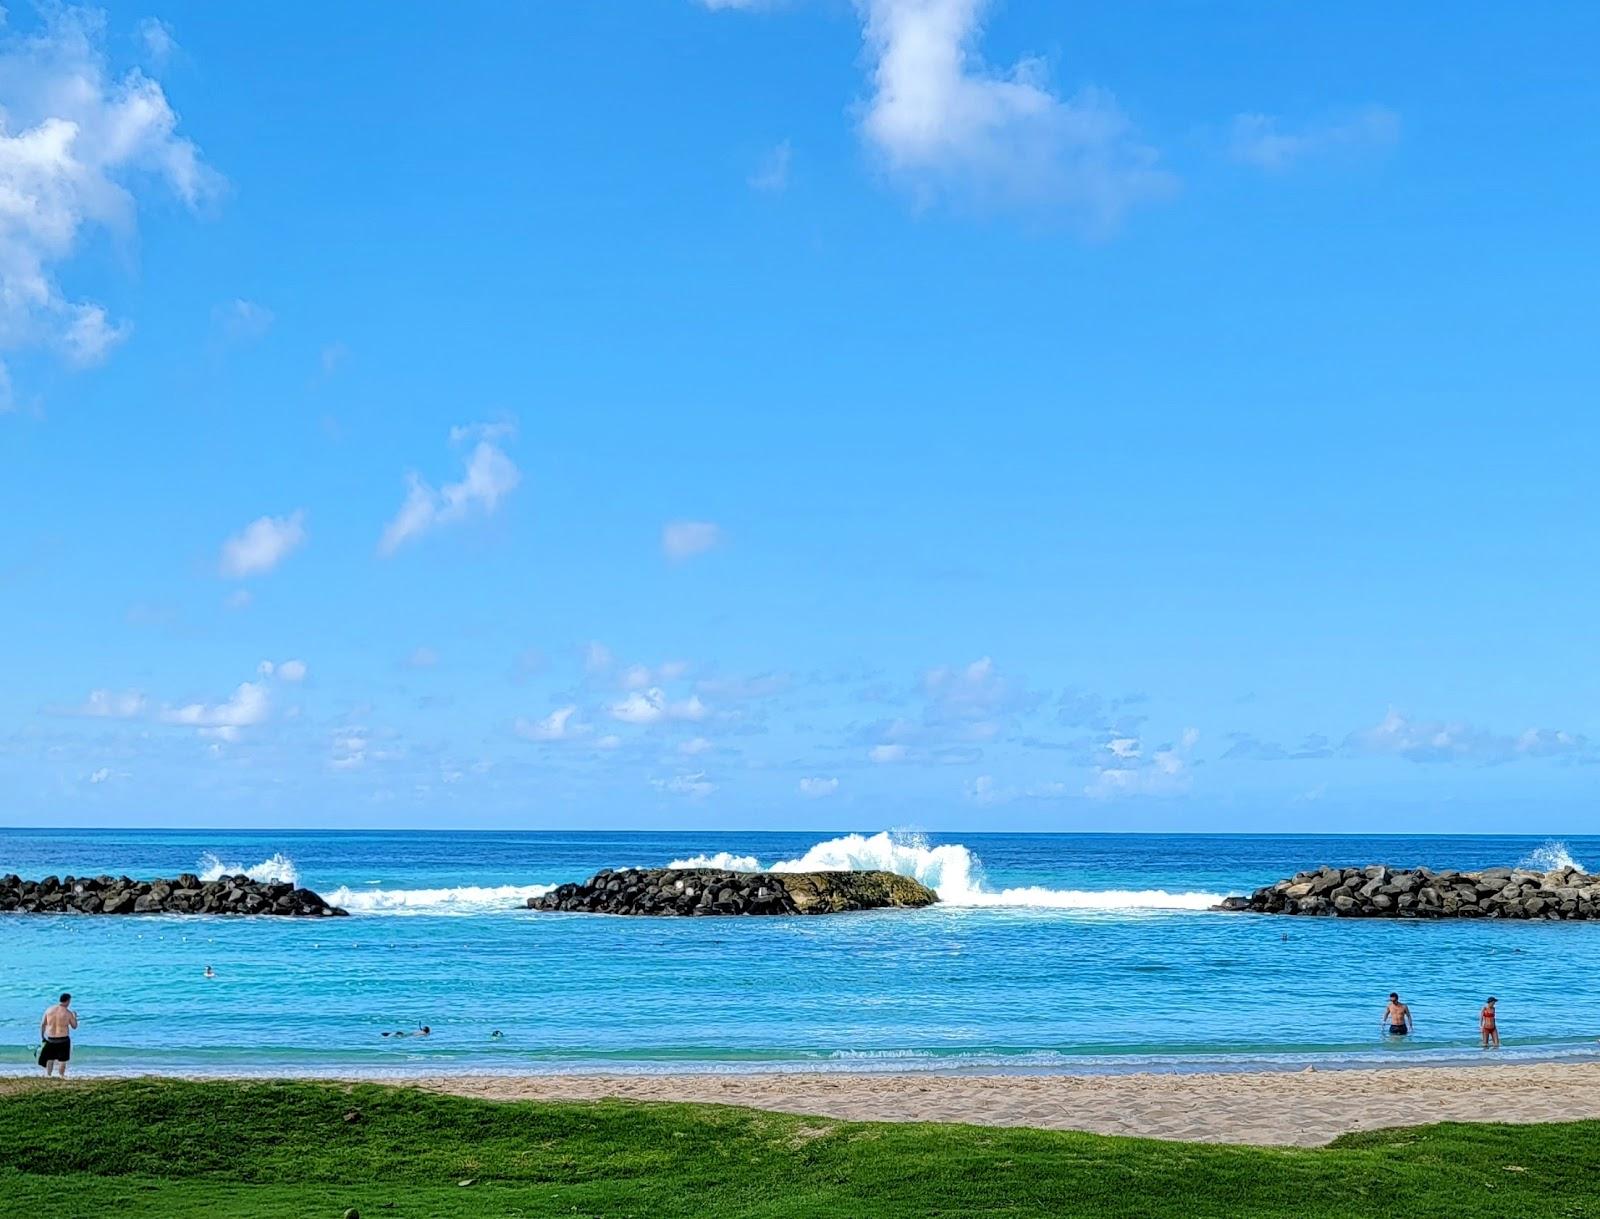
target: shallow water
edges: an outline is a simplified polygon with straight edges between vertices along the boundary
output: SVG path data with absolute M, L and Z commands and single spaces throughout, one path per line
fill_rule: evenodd
M 40 1012 L 60 989 L 71 989 L 83 1022 L 73 1064 L 81 1070 L 276 1073 L 749 1069 L 1132 1070 L 1474 1059 L 1477 1012 L 1486 993 L 1498 995 L 1506 1057 L 1581 1057 L 1600 1050 L 1600 924 L 1352 921 L 1223 915 L 1204 910 L 1217 899 L 1321 863 L 1474 868 L 1520 862 L 1549 847 L 1538 838 L 1063 835 L 954 835 L 915 841 L 813 834 L 375 833 L 0 830 L 0 873 L 162 876 L 206 869 L 289 875 L 352 909 L 348 920 L 0 916 L 0 1072 L 26 1070 Z M 725 853 L 768 866 L 896 866 L 941 890 L 938 908 L 804 919 L 640 919 L 528 913 L 525 896 L 607 866 L 668 864 Z M 1384 998 L 1394 988 L 1413 1005 L 1418 1036 L 1397 1045 L 1378 1036 Z M 1560 849 L 1595 867 L 1600 839 L 1570 839 Z M 382 1032 L 432 1026 L 430 1037 L 384 1038 Z

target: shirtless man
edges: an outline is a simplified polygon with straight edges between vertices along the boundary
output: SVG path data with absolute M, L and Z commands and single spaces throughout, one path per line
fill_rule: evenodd
M 1401 1002 L 1397 993 L 1391 991 L 1383 1019 L 1385 1030 L 1388 1035 L 1397 1037 L 1409 1035 L 1413 1030 L 1413 1023 L 1409 1006 Z
M 70 1034 L 78 1025 L 78 1015 L 70 1008 L 71 997 L 70 993 L 62 993 L 58 1004 L 46 1009 L 41 1021 L 40 1033 L 43 1044 L 38 1059 L 39 1065 L 44 1068 L 47 1077 L 51 1075 L 53 1066 L 59 1063 L 59 1074 L 63 1079 L 66 1075 L 71 1052 Z

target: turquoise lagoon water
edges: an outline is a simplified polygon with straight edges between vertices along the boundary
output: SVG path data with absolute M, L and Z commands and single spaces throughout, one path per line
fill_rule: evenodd
M 0 873 L 167 876 L 190 870 L 291 876 L 353 911 L 341 921 L 0 915 L 0 1073 L 26 1071 L 40 1013 L 59 990 L 71 989 L 83 1021 L 73 1066 L 84 1072 L 158 1071 L 279 1074 L 715 1070 L 1172 1070 L 1475 1059 L 1477 1011 L 1487 993 L 1498 995 L 1507 1056 L 1582 1057 L 1600 1052 L 1600 924 L 1346 921 L 1216 914 L 1205 909 L 1218 899 L 1321 863 L 1478 867 L 1565 858 L 1600 866 L 1600 838 L 1550 844 L 1536 838 L 1068 835 L 861 836 L 759 833 L 448 833 L 0 830 Z M 604 867 L 704 860 L 743 866 L 891 866 L 933 884 L 945 900 L 936 908 L 815 918 L 639 919 L 526 912 L 525 897 Z M 1416 1012 L 1417 1037 L 1397 1045 L 1378 1036 L 1383 1000 L 1397 988 Z M 381 1036 L 425 1024 L 429 1038 Z

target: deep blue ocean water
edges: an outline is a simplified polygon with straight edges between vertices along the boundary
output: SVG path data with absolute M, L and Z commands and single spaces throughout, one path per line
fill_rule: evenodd
M 0 873 L 154 876 L 207 869 L 290 875 L 352 910 L 348 920 L 0 915 L 0 1072 L 26 1071 L 41 1012 L 61 989 L 72 990 L 82 1023 L 73 1065 L 84 1072 L 370 1073 L 828 1069 L 1047 1070 L 1218 1069 L 1476 1058 L 1476 1015 L 1486 994 L 1498 995 L 1506 1056 L 1586 1057 L 1600 1050 L 1600 924 L 1352 921 L 1208 913 L 1213 901 L 1321 863 L 1471 868 L 1568 857 L 1600 867 L 1600 838 L 1329 836 L 951 835 L 915 839 L 799 833 L 449 833 L 0 830 Z M 938 887 L 945 901 L 933 909 L 808 918 L 646 919 L 528 913 L 526 896 L 606 866 L 659 865 L 721 855 L 742 865 L 893 866 Z M 1379 1017 L 1390 989 L 1413 1005 L 1418 1035 L 1399 1045 L 1379 1037 Z M 384 1038 L 427 1023 L 430 1037 Z

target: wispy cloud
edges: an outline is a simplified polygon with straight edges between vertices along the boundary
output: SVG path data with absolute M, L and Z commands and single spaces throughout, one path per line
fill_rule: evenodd
M 1459 721 L 1416 720 L 1392 708 L 1376 726 L 1350 734 L 1345 743 L 1346 751 L 1360 754 L 1397 756 L 1413 762 L 1435 763 L 1456 761 L 1495 764 L 1522 758 L 1577 758 L 1593 755 L 1592 743 L 1582 734 L 1535 727 L 1514 735 L 1500 734 Z
M 762 193 L 781 193 L 788 188 L 792 158 L 792 146 L 790 140 L 784 140 L 772 148 L 765 156 L 757 169 L 747 180 L 751 188 Z
M 681 562 L 708 552 L 724 542 L 724 533 L 720 526 L 711 522 L 680 520 L 671 522 L 664 526 L 661 541 L 663 553 L 672 562 Z
M 1281 172 L 1306 159 L 1325 154 L 1382 150 L 1397 143 L 1401 132 L 1400 116 L 1386 107 L 1372 105 L 1340 118 L 1289 126 L 1277 117 L 1259 113 L 1241 114 L 1235 117 L 1230 131 L 1229 154 L 1233 160 L 1267 171 Z
M 414 472 L 408 476 L 408 494 L 400 509 L 384 530 L 378 546 L 379 555 L 391 556 L 402 546 L 437 528 L 478 516 L 492 516 L 500 502 L 520 484 L 520 473 L 516 465 L 494 441 L 483 438 L 478 440 L 467 459 L 463 478 L 435 489 Z M 458 428 L 452 431 L 453 439 L 464 439 L 472 434 L 471 430 Z

